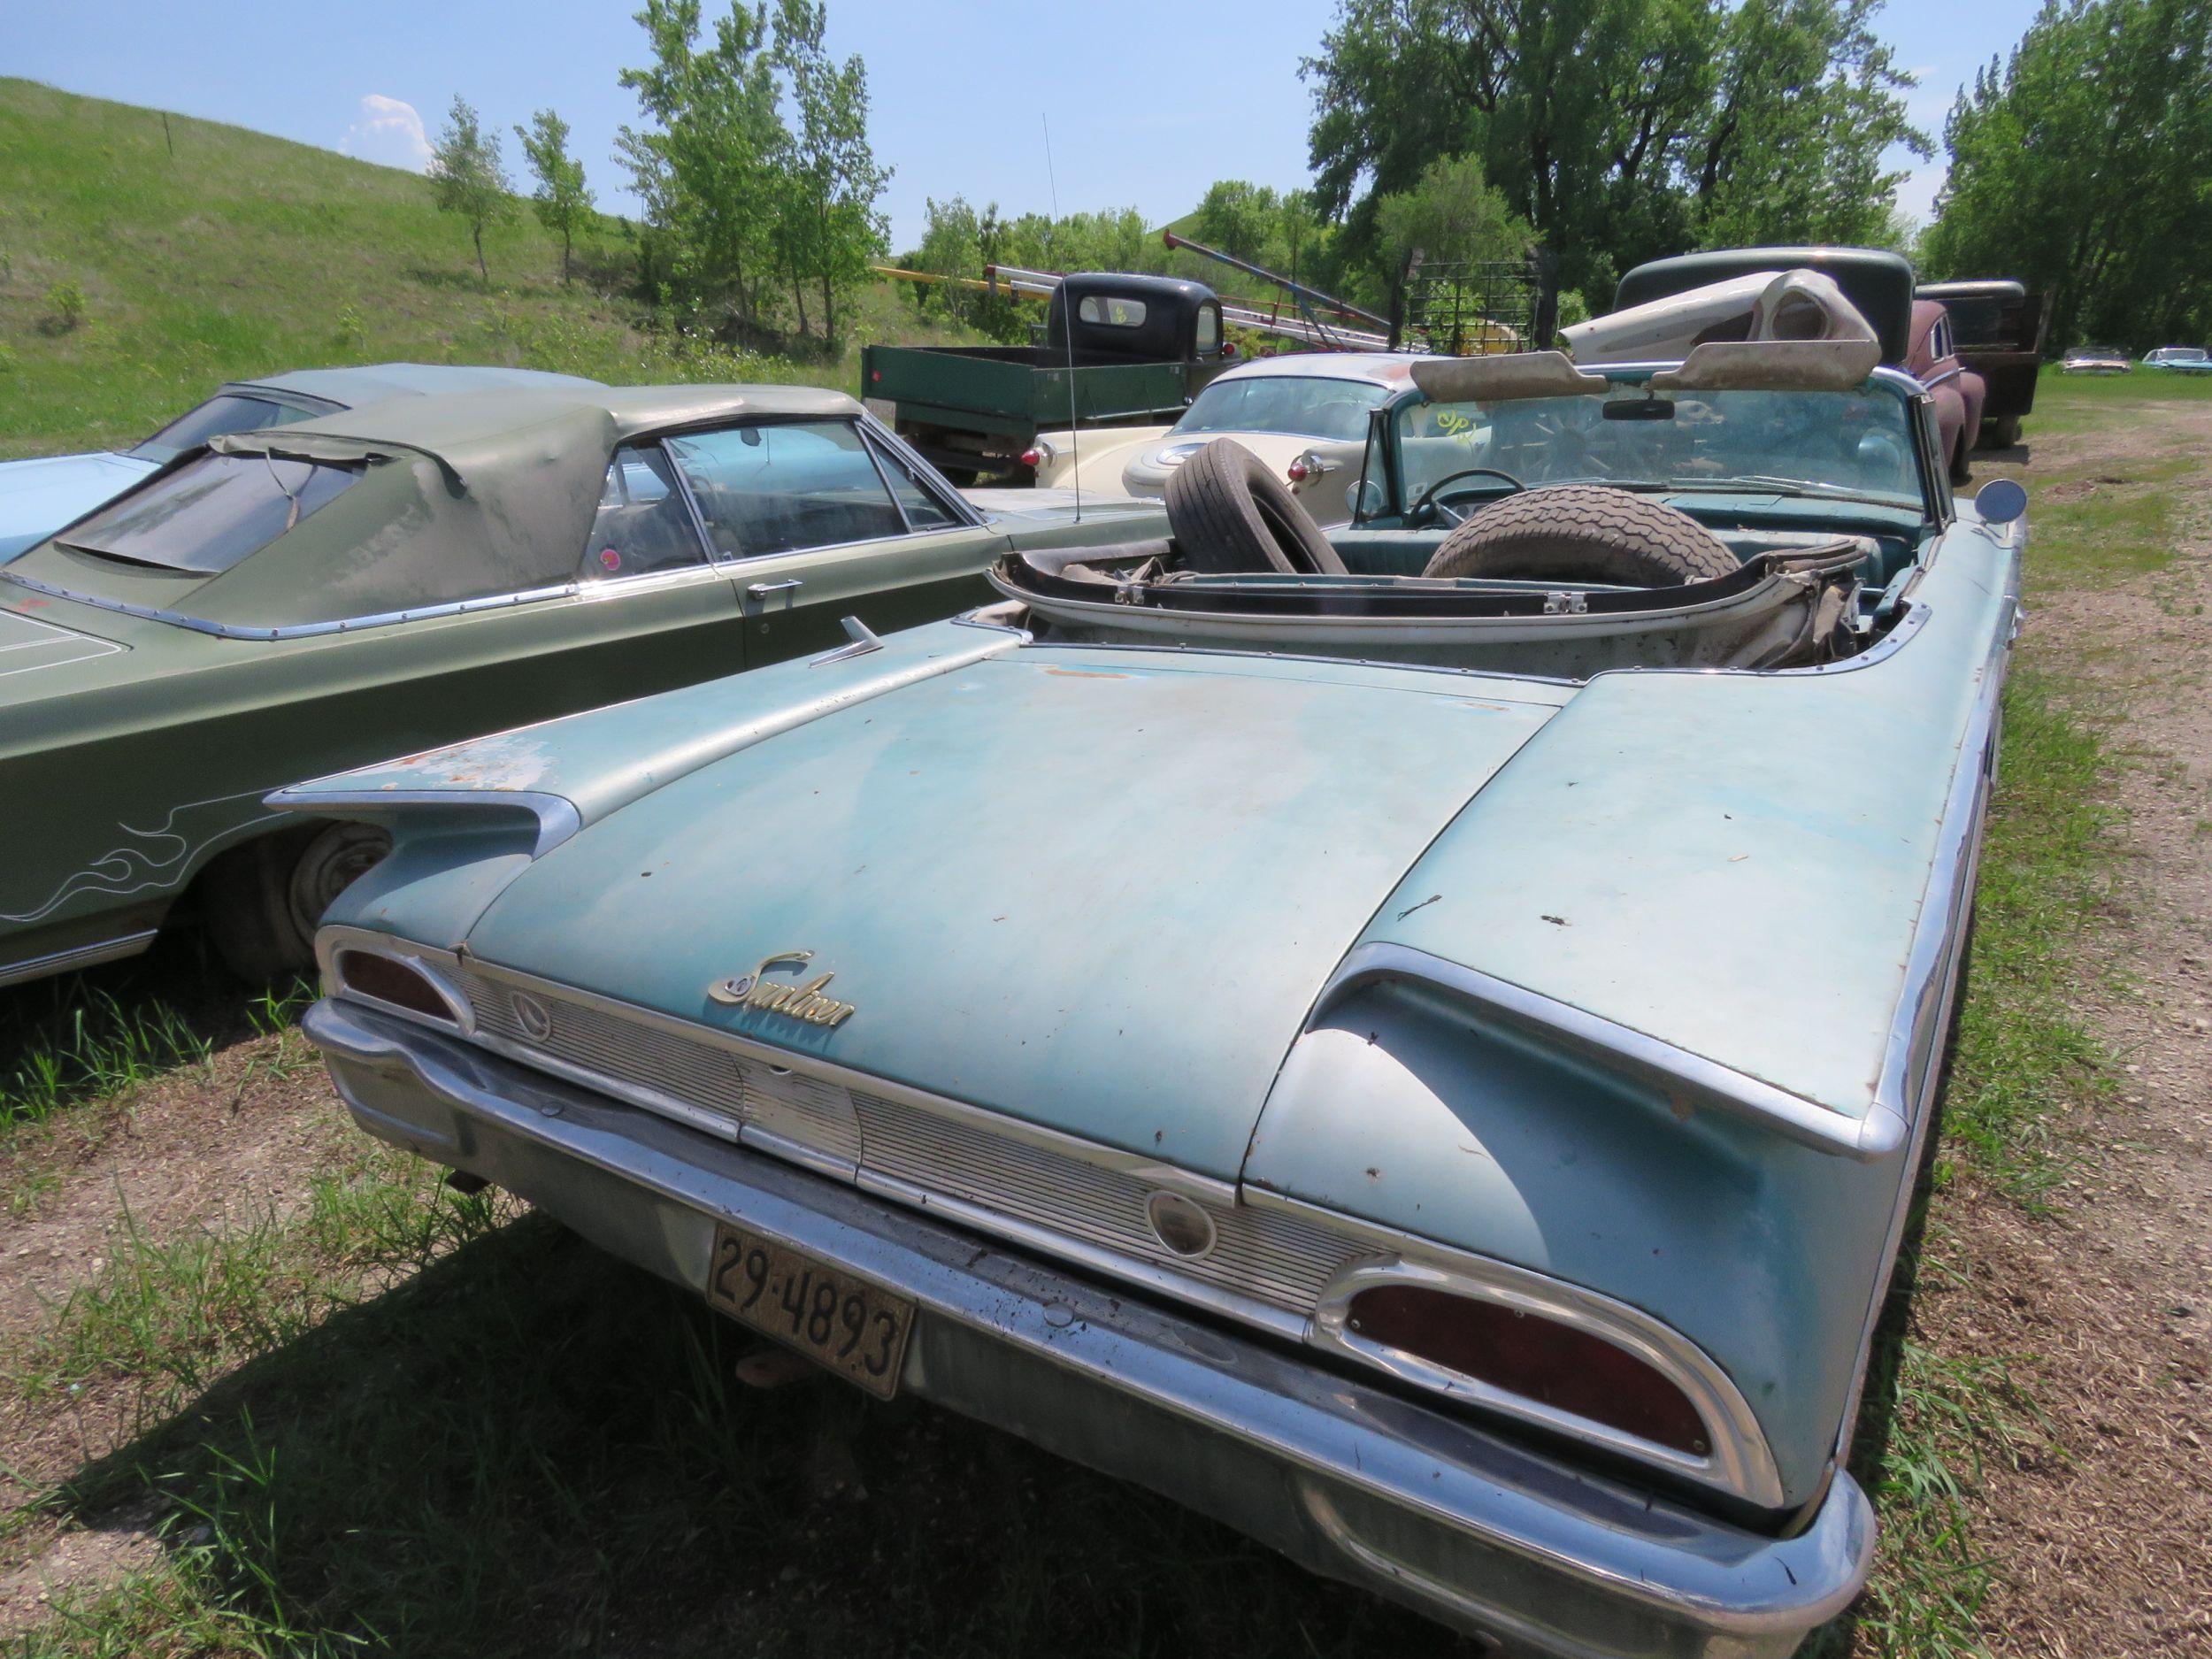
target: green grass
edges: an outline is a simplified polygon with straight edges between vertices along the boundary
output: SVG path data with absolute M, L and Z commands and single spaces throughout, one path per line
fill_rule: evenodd
M 2066 375 L 2049 364 L 2039 377 L 2035 408 L 2025 422 L 2025 438 L 2032 447 L 2038 437 L 2077 434 L 2119 411 L 2195 406 L 2212 402 L 2212 376 L 2183 376 L 2139 367 L 2127 376 Z
M 491 283 L 480 282 L 464 227 L 434 209 L 425 179 L 234 127 L 172 115 L 147 109 L 71 95 L 27 81 L 0 78 L 0 457 L 130 444 L 228 380 L 303 367 L 398 360 L 503 364 L 581 373 L 618 384 L 703 380 L 798 381 L 857 389 L 857 348 L 868 339 L 952 337 L 920 321 L 903 293 L 887 285 L 861 290 L 843 351 L 833 362 L 757 355 L 657 330 L 628 295 L 631 264 L 624 225 L 609 218 L 579 246 L 579 280 L 561 284 L 558 245 L 526 211 L 485 235 Z
M 1897 1659 L 1964 1659 L 1983 1654 L 1986 1601 L 2004 1565 L 1985 1558 L 1971 1536 L 1974 1499 L 1985 1463 L 2045 1440 L 2032 1402 L 2004 1355 L 1936 1353 L 1912 1335 L 1904 1304 L 1913 1281 L 1951 1275 L 1959 1244 L 1947 1226 L 1947 1195 L 1962 1170 L 1999 1196 L 2039 1212 L 2070 1165 L 2069 1117 L 2114 1087 L 2115 1069 L 2081 1005 L 2095 931 L 2108 920 L 2127 872 L 2112 780 L 2137 759 L 2124 749 L 2125 695 L 2092 689 L 2073 664 L 2039 649 L 2032 634 L 2006 692 L 2003 752 L 1981 864 L 1978 914 L 1928 1215 L 1928 1236 L 1906 1266 L 1886 1327 L 1881 1361 L 1892 1402 L 1881 1432 L 1854 1465 L 1876 1498 L 1884 1530 L 1876 1573 L 1856 1623 L 1870 1647 Z M 2154 575 L 2175 557 L 2177 504 L 2203 473 L 2199 457 L 2154 453 L 2142 459 L 2032 477 L 2028 600 Z M 2154 424 L 2172 403 L 2212 400 L 2212 384 L 2137 375 L 2124 380 L 2049 379 L 2028 435 L 2129 419 Z
M 1256 1632 L 1275 1632 L 1277 1651 L 1311 1655 L 1466 1652 L 1425 1622 L 1329 1585 L 1187 1510 L 911 1401 L 884 1407 L 825 1383 L 752 1393 L 733 1379 L 750 1340 L 689 1294 L 644 1278 L 536 1217 L 488 1231 L 449 1194 L 439 1198 L 433 1264 L 380 1296 L 357 1294 L 364 1271 L 404 1261 L 421 1240 L 384 1207 L 421 1203 L 422 1189 L 377 1166 L 330 1210 L 271 1223 L 232 1252 L 237 1281 L 267 1285 L 272 1305 L 298 1312 L 319 1297 L 334 1308 L 305 1330 L 210 1292 L 209 1255 L 136 1241 L 35 1355 L 55 1378 L 102 1366 L 160 1379 L 173 1407 L 140 1438 L 39 1500 L 22 1526 L 155 1509 L 171 1543 L 166 1561 L 80 1611 L 74 1647 L 42 1630 L 37 1655 L 133 1652 L 130 1637 L 203 1631 L 248 1653 L 277 1630 L 280 1651 L 338 1653 L 357 1643 L 428 1658 L 640 1649 L 837 1655 L 1061 1654 L 1071 1659 L 1200 1648 L 1251 1652 Z M 196 1300 L 212 1319 L 166 1309 Z
M 179 1069 L 205 1066 L 219 1044 L 234 1037 L 268 1036 L 288 1031 L 314 994 L 306 979 L 241 996 L 199 974 L 189 1007 L 180 1007 L 145 984 L 150 975 L 136 964 L 100 973 L 70 976 L 16 990 L 0 1002 L 0 1147 L 24 1127 L 46 1122 L 58 1111 L 78 1102 L 115 1098 Z M 276 1053 L 250 1063 L 250 1068 L 291 1067 L 306 1063 L 302 1054 L 280 1046 Z M 168 950 L 150 978 L 175 982 L 175 950 Z

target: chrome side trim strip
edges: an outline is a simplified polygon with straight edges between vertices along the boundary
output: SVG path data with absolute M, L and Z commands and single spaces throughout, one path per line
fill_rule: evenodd
M 716 1027 L 705 1025 L 471 956 L 465 970 L 485 979 L 582 1004 L 626 1022 L 804 1076 L 914 1108 L 950 1121 L 1176 1190 L 1202 1202 L 1228 1209 L 1238 1202 L 1235 1185 L 1165 1164 L 1141 1154 L 1129 1153 L 802 1052 L 780 1047 Z M 605 1087 L 618 1080 L 589 1073 L 591 1087 Z M 537 1064 L 540 1050 L 525 1048 L 525 1064 Z
M 1946 1059 L 1944 1045 L 1958 990 L 1976 896 L 1984 824 L 1995 777 L 2002 720 L 2002 694 L 2018 629 L 2021 565 L 2016 557 L 2008 576 L 2004 595 L 2008 614 L 1995 632 L 1946 809 L 1937 861 L 1909 954 L 1907 987 L 1899 1002 L 1878 1089 L 1910 1103 L 1910 1135 L 1878 1274 L 1859 1338 L 1851 1389 L 1839 1424 L 1835 1454 L 1839 1465 L 1847 1459 L 1858 1417 L 1874 1340 L 1901 1248 Z
M 353 632 L 394 624 L 503 609 L 578 595 L 580 586 L 574 582 L 503 595 L 449 602 L 412 609 L 329 621 L 257 627 L 226 624 L 170 611 L 77 592 L 6 569 L 0 569 L 0 578 L 42 594 L 86 606 L 161 623 L 225 639 L 267 642 Z
M 583 826 L 577 807 L 565 797 L 543 792 L 481 789 L 425 790 L 324 790 L 311 783 L 277 790 L 265 798 L 265 804 L 275 809 L 323 816 L 342 816 L 348 810 L 373 816 L 395 807 L 429 807 L 477 810 L 516 810 L 529 813 L 538 824 L 531 856 L 539 857 L 579 833 Z
M 1330 1009 L 1365 984 L 1391 979 L 1435 986 L 1529 1029 L 1559 1039 L 1664 1085 L 1689 1087 L 1711 1104 L 1822 1151 L 1867 1162 L 1888 1156 L 1905 1141 L 1905 1118 L 1886 1101 L 1876 1100 L 1863 1120 L 1850 1117 L 1651 1035 L 1526 987 L 1402 945 L 1372 941 L 1354 948 L 1325 987 L 1306 1025 L 1310 1030 Z
M 157 936 L 158 929 L 149 928 L 118 935 L 111 939 L 0 965 L 0 987 L 96 964 L 136 954 L 146 949 Z

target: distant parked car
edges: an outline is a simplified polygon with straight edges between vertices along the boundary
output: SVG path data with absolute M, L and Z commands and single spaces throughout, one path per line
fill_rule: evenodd
M 127 451 L 75 454 L 0 463 L 0 562 L 8 559 L 146 478 L 169 461 L 219 435 L 284 426 L 396 396 L 517 387 L 595 388 L 601 383 L 580 377 L 513 368 L 397 364 L 290 372 L 256 380 L 230 382 Z
M 2212 373 L 2212 356 L 2203 347 L 2185 346 L 2171 346 L 2153 349 L 2143 360 L 2146 365 L 2170 372 L 2188 374 Z
M 1981 376 L 1966 368 L 1956 353 L 1950 318 L 1942 302 L 1916 299 L 1912 304 L 1910 336 L 1904 367 L 1929 389 L 1935 400 L 1937 418 L 1951 480 L 1955 484 L 1965 484 L 1971 475 L 1968 457 L 1978 439 L 1987 388 Z
M 271 788 L 373 758 L 690 684 L 754 664 L 848 645 L 845 613 L 884 628 L 927 622 L 991 596 L 981 572 L 1007 551 L 1163 534 L 1161 509 L 1132 502 L 1086 503 L 1079 527 L 1053 498 L 1022 491 L 1018 510 L 994 513 L 964 498 L 849 398 L 818 389 L 727 386 L 592 389 L 582 385 L 396 400 L 260 432 L 218 436 L 0 570 L 0 985 L 138 952 L 192 887 L 222 955 L 250 978 L 306 962 L 313 924 L 334 895 L 383 852 L 383 833 L 339 820 L 292 827 L 261 805 Z M 528 737 L 511 738 L 500 776 L 526 790 L 537 767 Z
M 2080 345 L 2070 350 L 2062 361 L 2062 371 L 2066 373 L 2124 374 L 2131 372 L 2133 365 L 2126 352 L 2118 347 L 2107 345 Z
M 1409 386 L 1414 357 L 1402 354 L 1315 352 L 1263 358 L 1225 372 L 1204 388 L 1174 425 L 1071 434 L 1064 429 L 1040 434 L 1035 449 L 1039 485 L 1158 500 L 1177 468 L 1216 438 L 1233 437 L 1283 479 L 1316 523 L 1325 527 L 1350 519 L 1372 411 Z

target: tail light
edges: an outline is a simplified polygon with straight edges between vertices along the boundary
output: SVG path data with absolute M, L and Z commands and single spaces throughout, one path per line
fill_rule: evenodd
M 1300 455 L 1292 461 L 1286 470 L 1286 476 L 1293 485 L 1302 484 L 1310 478 L 1318 478 L 1329 470 L 1326 463 L 1310 451 Z
M 1710 1454 L 1709 1432 L 1698 1409 L 1680 1387 L 1648 1362 L 1598 1335 L 1540 1313 L 1419 1286 L 1384 1285 L 1360 1290 L 1349 1301 L 1344 1325 L 1352 1340 L 1411 1357 L 1526 1402 L 1695 1458 Z
M 1056 457 L 1056 450 L 1049 443 L 1040 442 L 1025 449 L 1019 457 L 1022 464 L 1033 469 L 1040 468 L 1047 465 Z
M 342 948 L 332 959 L 338 989 L 449 1025 L 462 1024 L 455 1002 L 426 972 L 401 958 L 376 952 Z

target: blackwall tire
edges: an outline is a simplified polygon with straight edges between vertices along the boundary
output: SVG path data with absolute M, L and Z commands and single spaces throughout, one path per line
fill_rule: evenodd
M 1210 573 L 1256 572 L 1345 574 L 1344 565 L 1321 530 L 1288 489 L 1256 456 L 1231 439 L 1212 441 L 1170 472 L 1164 493 L 1170 527 L 1187 568 Z
M 1424 572 L 1425 576 L 1608 583 L 1642 587 L 1674 586 L 1722 578 L 1740 569 L 1739 560 L 1718 538 L 1689 515 L 1645 496 L 1599 485 L 1561 485 L 1525 491 L 1482 508 L 1443 538 Z
M 312 968 L 314 929 L 329 903 L 390 849 L 388 832 L 367 824 L 310 824 L 259 839 L 217 858 L 201 879 L 204 926 L 219 956 L 235 975 L 251 985 Z

